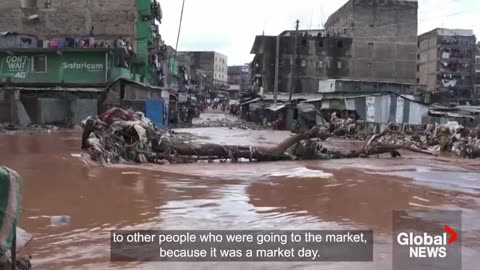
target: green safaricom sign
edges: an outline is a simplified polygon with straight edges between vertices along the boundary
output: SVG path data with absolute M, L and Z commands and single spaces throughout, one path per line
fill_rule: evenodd
M 62 65 L 63 69 L 80 70 L 90 72 L 103 72 L 104 70 L 104 64 L 100 63 L 90 63 L 82 62 L 84 63 L 72 62 L 63 62 Z

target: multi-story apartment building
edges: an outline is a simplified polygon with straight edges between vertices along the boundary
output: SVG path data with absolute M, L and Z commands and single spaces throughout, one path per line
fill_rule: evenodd
M 478 42 L 476 46 L 475 65 L 474 70 L 475 74 L 474 77 L 475 77 L 474 88 L 474 98 L 476 102 L 476 103 L 480 103 L 480 45 Z
M 114 1 L 96 0 L 56 1 L 40 0 L 35 1 L 1 0 L 0 8 L 0 122 L 9 122 L 24 125 L 31 123 L 44 124 L 75 124 L 90 115 L 95 115 L 111 106 L 130 107 L 142 112 L 160 125 L 164 125 L 169 96 L 166 90 L 157 86 L 164 78 L 163 74 L 167 69 L 168 50 L 161 44 L 157 26 L 163 15 L 158 0 L 118 0 Z
M 350 38 L 336 37 L 328 37 L 320 35 L 312 36 L 304 33 L 308 31 L 301 30 L 297 38 L 296 54 L 295 51 L 295 36 L 286 31 L 279 35 L 279 59 L 278 92 L 288 93 L 292 87 L 294 93 L 316 93 L 319 89 L 319 81 L 332 78 L 348 78 L 351 73 L 351 47 L 352 41 Z M 275 72 L 277 36 L 262 36 L 256 36 L 251 52 L 255 56 L 251 64 L 251 70 L 253 78 L 253 88 L 257 93 L 262 86 L 264 92 L 273 92 L 275 83 Z
M 351 54 L 352 60 L 350 70 L 352 79 L 360 80 L 405 83 L 416 83 L 416 72 L 417 22 L 418 0 L 351 0 L 329 17 L 325 25 L 326 35 L 352 38 Z
M 241 92 L 249 91 L 251 88 L 250 79 L 251 81 L 251 75 L 249 64 L 244 65 L 228 66 L 228 83 L 231 89 L 232 87 L 237 88 Z
M 190 51 L 189 54 L 190 54 L 192 66 L 191 67 L 192 71 L 200 72 L 206 75 L 210 80 L 212 85 L 210 86 L 214 89 L 228 89 L 228 60 L 227 56 L 214 51 Z
M 88 38 L 92 35 L 97 42 L 105 42 L 113 46 L 113 42 L 120 38 L 129 43 L 136 54 L 134 64 L 131 68 L 134 74 L 138 75 L 136 79 L 146 83 L 158 83 L 159 76 L 154 64 L 152 56 L 162 44 L 156 23 L 161 21 L 163 15 L 161 7 L 157 0 L 86 0 L 64 1 L 38 0 L 29 1 L 13 0 L 1 0 L 0 5 L 0 32 L 14 32 L 35 35 L 40 39 L 57 40 L 69 37 L 74 39 L 83 38 Z
M 463 104 L 470 103 L 474 97 L 474 91 L 476 43 L 476 39 L 472 30 L 452 29 L 444 29 L 438 28 L 421 35 L 418 38 L 418 62 L 417 71 L 418 77 L 417 82 L 426 86 L 426 91 L 432 95 L 431 101 L 446 104 Z

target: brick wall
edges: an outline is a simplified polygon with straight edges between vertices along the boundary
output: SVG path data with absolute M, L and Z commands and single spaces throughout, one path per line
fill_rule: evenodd
M 329 18 L 325 26 L 327 31 L 332 34 L 353 38 L 353 48 L 352 53 L 353 59 L 352 70 L 353 78 L 364 80 L 416 83 L 417 37 L 417 17 L 418 3 L 414 1 L 390 0 L 351 0 L 331 16 Z
M 121 36 L 133 42 L 135 36 L 136 0 L 77 0 L 73 1 L 57 0 L 51 0 L 52 6 L 48 9 L 44 8 L 44 0 L 37 0 L 39 20 L 28 21 L 24 15 L 20 5 L 20 0 L 0 0 L 0 31 L 12 31 L 37 35 L 41 38 L 51 39 L 60 38 L 71 35 L 78 36 L 88 36 L 92 25 L 95 29 L 94 33 L 97 39 L 102 40 L 112 40 Z

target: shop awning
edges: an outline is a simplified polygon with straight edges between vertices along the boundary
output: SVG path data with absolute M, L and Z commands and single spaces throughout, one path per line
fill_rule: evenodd
M 262 99 L 260 98 L 256 98 L 242 103 L 240 104 L 241 106 L 252 103 L 256 102 Z
M 266 108 L 269 110 L 273 111 L 277 111 L 282 109 L 286 107 L 286 104 L 279 104 L 275 105 L 272 105 Z

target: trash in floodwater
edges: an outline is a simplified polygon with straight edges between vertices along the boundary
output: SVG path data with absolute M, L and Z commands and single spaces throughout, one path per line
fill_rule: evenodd
M 65 225 L 70 223 L 71 221 L 71 217 L 69 216 L 63 215 L 59 215 L 61 216 L 51 216 L 50 219 L 51 225 L 57 226 L 60 225 Z
M 277 177 L 298 178 L 328 178 L 333 177 L 333 174 L 324 172 L 320 170 L 312 170 L 305 167 L 298 167 L 300 168 L 295 168 L 278 171 L 269 174 L 269 176 Z

